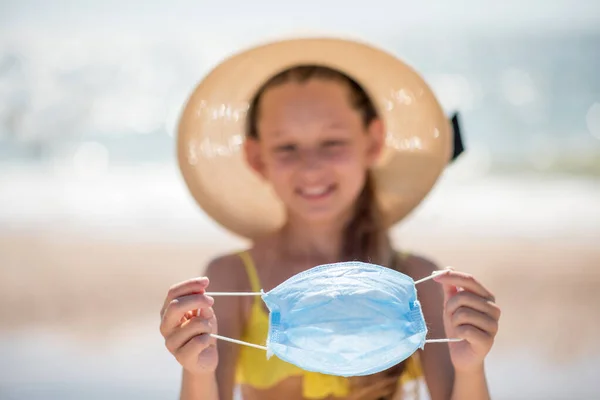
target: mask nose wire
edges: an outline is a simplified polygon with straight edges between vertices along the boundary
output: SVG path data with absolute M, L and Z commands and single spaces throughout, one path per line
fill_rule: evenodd
M 267 351 L 267 347 L 223 336 L 216 334 L 208 334 L 213 338 L 237 344 L 255 348 Z M 207 292 L 204 294 L 212 297 L 219 296 L 262 296 L 265 292 L 261 290 L 260 292 Z M 444 338 L 440 339 L 429 339 L 424 342 L 427 343 L 438 343 L 459 342 L 463 340 L 458 338 Z M 448 269 L 445 270 L 435 271 L 429 276 L 416 281 L 413 283 L 416 285 L 434 278 L 438 275 L 451 271 Z

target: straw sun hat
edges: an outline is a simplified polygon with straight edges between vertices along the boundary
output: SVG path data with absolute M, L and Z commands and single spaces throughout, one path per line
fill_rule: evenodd
M 282 205 L 268 184 L 247 165 L 243 153 L 243 142 L 245 138 L 245 116 L 251 99 L 262 84 L 275 74 L 295 65 L 316 64 L 339 70 L 356 80 L 372 99 L 385 125 L 387 133 L 385 148 L 373 171 L 378 199 L 386 221 L 390 226 L 400 220 L 416 207 L 430 191 L 447 164 L 463 150 L 456 118 L 449 121 L 428 85 L 413 69 L 389 53 L 360 42 L 330 38 L 299 38 L 280 41 L 258 46 L 234 55 L 220 63 L 201 81 L 189 98 L 180 117 L 177 140 L 179 165 L 184 179 L 193 197 L 206 213 L 224 227 L 243 237 L 254 238 L 277 229 L 286 220 Z

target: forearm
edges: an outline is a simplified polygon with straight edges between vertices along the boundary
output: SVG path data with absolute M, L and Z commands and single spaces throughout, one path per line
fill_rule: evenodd
M 180 395 L 180 400 L 219 400 L 218 388 L 215 373 L 203 375 L 194 375 L 184 370 L 182 378 L 182 383 Z
M 451 400 L 489 400 L 490 396 L 485 375 L 485 371 L 482 365 L 481 369 L 469 372 L 461 371 L 455 371 L 453 390 Z

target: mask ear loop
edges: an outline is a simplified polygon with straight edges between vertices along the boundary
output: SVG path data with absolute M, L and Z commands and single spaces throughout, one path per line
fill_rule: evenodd
M 267 347 L 227 337 L 216 334 L 211 333 L 209 336 L 219 340 L 225 341 L 258 349 L 268 351 Z M 264 293 L 263 289 L 259 292 L 205 292 L 205 295 L 213 297 L 222 296 L 262 296 Z
M 204 294 L 212 297 L 217 296 L 261 296 L 266 293 L 262 290 L 259 292 L 207 292 Z M 413 283 L 416 285 L 421 283 L 432 279 L 439 275 L 440 275 L 448 272 L 452 270 L 448 268 L 443 270 L 433 271 L 431 275 L 416 281 Z
M 436 277 L 437 276 L 447 273 L 452 270 L 449 266 L 448 268 L 441 270 L 434 271 L 428 276 L 419 280 L 415 281 L 414 284 L 416 285 L 421 283 L 432 279 Z
M 416 281 L 413 283 L 416 285 L 432 279 L 438 276 L 448 272 L 452 270 L 449 268 L 447 268 L 443 270 L 433 271 L 431 275 Z M 459 342 L 463 340 L 464 339 L 456 338 L 444 338 L 442 339 L 429 339 L 424 342 L 427 343 L 440 343 Z
M 260 349 L 261 350 L 268 351 L 267 347 L 251 343 L 238 340 L 231 338 L 226 337 L 216 334 L 212 334 L 212 332 L 209 336 L 220 340 L 229 342 L 254 348 Z
M 264 293 L 263 289 L 259 292 L 206 292 L 205 294 L 212 297 L 219 296 L 262 296 Z M 221 340 L 237 344 L 255 348 L 267 351 L 267 347 L 226 337 L 216 334 L 208 334 L 212 337 Z M 451 269 L 444 269 L 446 270 L 435 271 L 429 276 L 416 281 L 413 283 L 416 285 L 434 278 L 441 274 L 447 273 Z M 431 343 L 438 343 L 459 342 L 463 340 L 458 338 L 443 338 L 441 339 L 429 339 L 425 341 L 426 344 Z

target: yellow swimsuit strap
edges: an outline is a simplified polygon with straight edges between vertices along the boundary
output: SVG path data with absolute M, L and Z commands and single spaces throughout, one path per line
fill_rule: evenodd
M 241 259 L 244 266 L 250 283 L 251 289 L 254 292 L 260 292 L 262 289 L 261 285 L 255 265 L 253 260 L 251 256 L 247 250 L 237 253 Z M 261 300 L 257 295 L 255 300 Z

